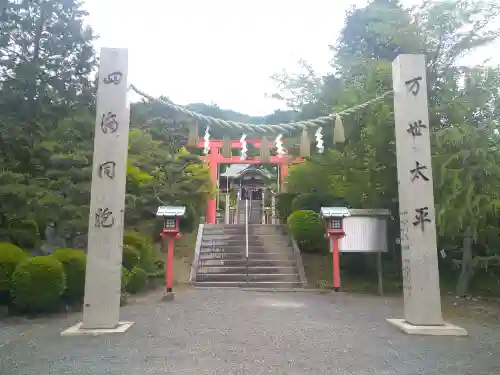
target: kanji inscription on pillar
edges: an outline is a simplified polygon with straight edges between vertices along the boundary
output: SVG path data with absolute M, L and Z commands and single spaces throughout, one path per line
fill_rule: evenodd
M 404 293 L 404 320 L 413 325 L 443 325 L 441 310 L 436 238 L 435 217 L 430 142 L 430 126 L 429 121 L 425 59 L 423 55 L 400 55 L 393 63 L 395 128 L 398 178 L 402 258 Z
M 119 323 L 122 258 L 126 175 L 129 123 L 129 110 L 127 100 L 127 91 L 128 53 L 127 49 L 102 48 L 101 52 L 97 95 L 96 116 L 89 223 L 88 249 L 83 318 L 82 328 L 90 329 L 115 328 Z

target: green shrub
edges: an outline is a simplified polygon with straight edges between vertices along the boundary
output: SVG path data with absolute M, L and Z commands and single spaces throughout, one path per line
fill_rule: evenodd
M 124 245 L 129 246 L 137 252 L 139 256 L 139 260 L 136 265 L 143 269 L 147 271 L 155 271 L 154 260 L 154 252 L 153 245 L 151 241 L 148 237 L 143 235 L 138 232 L 133 231 L 129 231 L 124 233 L 123 241 Z M 158 234 L 161 233 L 159 229 Z
M 122 263 L 123 267 L 127 269 L 128 270 L 130 270 L 136 266 L 139 262 L 140 256 L 137 250 L 134 248 L 130 246 L 126 245 L 123 246 Z
M 9 292 L 11 287 L 11 279 L 15 269 L 18 265 L 20 263 L 27 259 L 28 255 L 20 248 L 10 243 L 2 242 L 4 243 L 0 243 L 0 299 L 3 300 L 8 297 Z
M 13 299 L 13 304 L 21 310 L 35 312 L 50 311 L 55 308 L 66 287 L 66 277 L 62 263 L 52 256 L 38 256 L 26 260 L 17 266 L 12 276 L 11 294 Z
M 37 222 L 33 220 L 12 219 L 12 218 L 8 220 L 8 234 L 13 243 L 20 247 L 24 249 L 31 249 L 38 246 L 40 243 L 40 234 Z
M 82 250 L 66 249 L 58 249 L 51 255 L 53 256 L 62 263 L 66 276 L 66 289 L 63 295 L 64 299 L 69 302 L 81 301 L 84 295 L 86 266 L 87 260 L 86 254 Z
M 196 227 L 198 223 L 199 219 L 197 212 L 191 204 L 182 204 L 182 203 L 179 205 L 185 205 L 186 207 L 186 216 L 180 219 L 180 229 L 181 233 L 190 233 L 195 230 Z
M 126 268 L 122 267 L 121 278 L 121 291 L 125 291 L 130 280 L 130 273 Z
M 278 217 L 284 220 L 288 220 L 287 219 L 293 211 L 292 208 L 292 202 L 294 198 L 299 194 L 296 193 L 280 193 L 276 195 L 276 212 Z
M 148 276 L 145 270 L 140 268 L 136 267 L 130 271 L 130 278 L 126 289 L 129 293 L 134 294 L 142 291 L 147 288 L 148 280 Z
M 307 252 L 324 251 L 327 247 L 327 242 L 324 236 L 324 228 L 323 221 L 320 215 L 311 210 L 303 210 L 299 211 L 295 211 L 288 217 L 287 224 L 290 231 L 300 247 L 301 251 Z
M 317 213 L 320 213 L 321 207 L 346 207 L 346 202 L 342 198 L 338 198 L 334 196 L 328 194 L 320 193 L 304 193 L 298 195 L 293 199 L 292 204 L 292 208 L 293 212 L 301 210 L 311 210 Z

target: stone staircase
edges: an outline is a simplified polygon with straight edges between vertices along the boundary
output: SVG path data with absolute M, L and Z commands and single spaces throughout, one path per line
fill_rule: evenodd
M 262 200 L 249 200 L 249 224 L 262 224 Z M 238 216 L 238 220 L 239 218 L 238 224 L 244 224 L 245 220 L 246 200 L 239 200 L 237 210 Z
M 241 287 L 264 288 L 295 288 L 304 286 L 305 280 L 300 255 L 294 248 L 289 237 L 280 225 L 249 225 L 249 256 L 247 261 L 245 247 L 245 224 L 233 225 L 205 225 L 199 227 L 203 232 L 199 236 L 197 252 L 192 272 L 192 284 L 201 287 Z

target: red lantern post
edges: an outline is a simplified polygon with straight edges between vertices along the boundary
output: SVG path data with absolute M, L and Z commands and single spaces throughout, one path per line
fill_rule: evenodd
M 174 299 L 173 286 L 173 272 L 174 250 L 174 241 L 182 236 L 180 232 L 180 221 L 181 217 L 185 216 L 186 208 L 182 206 L 162 206 L 158 208 L 157 215 L 159 217 L 163 217 L 163 224 L 160 236 L 163 240 L 167 240 L 167 261 L 165 262 L 164 275 L 164 280 L 165 290 L 163 300 L 170 301 Z
M 333 289 L 336 293 L 340 291 L 340 277 L 339 240 L 345 236 L 345 233 L 343 223 L 343 218 L 350 215 L 350 214 L 347 208 L 331 207 L 321 207 L 321 216 L 326 220 L 326 230 L 325 237 L 329 239 L 332 253 L 332 273 Z

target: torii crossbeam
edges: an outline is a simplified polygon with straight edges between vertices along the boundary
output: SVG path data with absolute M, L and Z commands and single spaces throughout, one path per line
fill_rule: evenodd
M 220 153 L 220 149 L 224 146 L 222 140 L 214 140 L 210 139 L 209 146 L 210 150 L 209 154 L 201 157 L 202 160 L 209 166 L 211 179 L 212 183 L 217 185 L 218 173 L 218 164 L 274 164 L 280 166 L 280 186 L 282 186 L 288 170 L 288 165 L 302 161 L 302 158 L 293 158 L 288 155 L 280 156 L 270 156 L 268 160 L 264 161 L 259 157 L 254 157 L 251 159 L 246 159 L 242 160 L 239 156 L 234 156 L 227 158 Z M 216 224 L 216 198 L 208 200 L 207 204 L 206 219 L 207 224 Z M 256 148 L 260 148 L 261 144 L 261 140 L 255 139 L 250 139 L 246 140 L 246 144 L 253 144 Z M 231 148 L 242 148 L 242 143 L 238 140 L 231 140 Z M 204 141 L 201 140 L 198 145 L 199 148 L 204 148 Z M 273 143 L 269 141 L 269 146 L 273 146 Z

